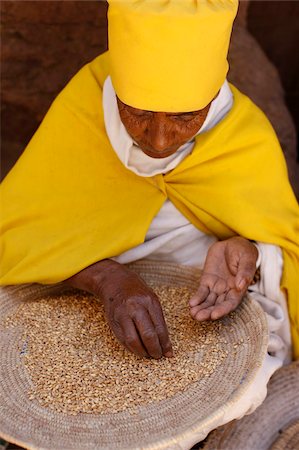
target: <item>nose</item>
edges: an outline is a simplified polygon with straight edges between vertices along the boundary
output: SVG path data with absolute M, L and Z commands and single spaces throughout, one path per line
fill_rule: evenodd
M 149 132 L 150 144 L 154 150 L 162 152 L 168 149 L 171 145 L 171 140 L 169 137 L 169 131 L 167 128 L 167 118 L 161 113 L 156 113 L 153 118 L 152 123 L 151 121 Z

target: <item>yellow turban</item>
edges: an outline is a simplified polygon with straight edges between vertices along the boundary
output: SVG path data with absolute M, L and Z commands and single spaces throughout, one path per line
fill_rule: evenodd
M 116 93 L 123 102 L 137 108 L 154 111 L 177 112 L 195 111 L 203 108 L 214 98 L 224 81 L 228 70 L 227 54 L 233 21 L 237 12 L 238 0 L 109 0 L 109 9 L 108 14 L 109 34 L 110 72 Z

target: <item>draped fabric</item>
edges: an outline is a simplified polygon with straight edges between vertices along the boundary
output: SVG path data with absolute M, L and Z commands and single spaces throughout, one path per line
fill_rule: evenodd
M 288 181 L 286 165 L 278 141 L 270 124 L 264 115 L 247 97 L 231 86 L 234 97 L 234 105 L 224 119 L 212 129 L 197 136 L 193 151 L 173 171 L 151 177 L 141 177 L 124 167 L 112 148 L 105 131 L 102 106 L 102 85 L 109 73 L 107 53 L 83 67 L 58 96 L 25 151 L 1 185 L 1 247 L 2 253 L 0 271 L 2 285 L 33 282 L 54 283 L 65 279 L 97 261 L 117 255 L 143 242 L 150 224 L 167 197 L 192 224 L 204 232 L 225 239 L 238 234 L 248 239 L 274 244 L 282 248 L 284 259 L 282 286 L 287 295 L 295 353 L 299 358 L 299 304 L 298 289 L 299 247 L 299 208 Z

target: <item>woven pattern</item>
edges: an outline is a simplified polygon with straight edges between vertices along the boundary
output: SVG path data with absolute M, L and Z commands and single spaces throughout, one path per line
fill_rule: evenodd
M 299 448 L 299 419 L 284 429 L 280 432 L 280 436 L 271 447 L 271 450 L 298 450 Z
M 31 449 L 88 449 L 95 448 L 121 450 L 137 448 L 150 449 L 178 449 L 181 441 L 203 430 L 203 436 L 208 428 L 213 430 L 213 423 L 232 406 L 246 391 L 263 360 L 267 349 L 268 335 L 266 320 L 261 308 L 250 299 L 246 299 L 233 317 L 223 318 L 223 337 L 229 344 L 243 340 L 237 354 L 232 351 L 219 368 L 211 376 L 191 385 L 184 393 L 176 395 L 169 399 L 138 408 L 138 413 L 133 415 L 128 411 L 107 415 L 83 414 L 71 416 L 46 409 L 28 398 L 28 391 L 32 383 L 22 363 L 23 342 L 21 329 L 6 329 L 0 324 L 0 352 L 1 356 L 0 375 L 0 435 L 5 439 Z M 131 269 L 136 271 L 149 283 L 196 288 L 201 274 L 198 270 L 173 264 L 148 261 L 142 261 L 130 265 Z M 21 303 L 35 300 L 42 296 L 61 293 L 66 289 L 61 285 L 50 286 L 31 285 L 9 287 L 0 289 L 0 314 L 1 320 L 12 314 Z
M 265 450 L 298 450 L 299 446 L 299 360 L 289 365 L 278 370 L 271 379 L 268 386 L 268 394 L 266 399 L 262 405 L 252 414 L 239 421 L 234 421 L 213 431 L 208 438 L 204 448 L 206 450 L 250 450 L 254 449 Z

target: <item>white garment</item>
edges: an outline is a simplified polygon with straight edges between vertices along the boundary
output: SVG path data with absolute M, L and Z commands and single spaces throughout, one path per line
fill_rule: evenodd
M 168 199 L 167 199 L 152 222 L 146 235 L 144 243 L 117 256 L 113 259 L 122 264 L 128 263 L 142 258 L 157 259 L 164 261 L 170 261 L 186 265 L 193 265 L 202 267 L 206 256 L 206 249 L 217 240 L 214 236 L 206 235 L 189 222 Z M 159 173 L 165 173 L 177 166 L 187 155 L 191 153 L 195 143 L 195 137 L 177 150 L 174 155 L 164 158 L 152 158 L 145 154 L 134 143 L 121 121 L 118 109 L 115 92 L 110 77 L 105 80 L 103 91 L 103 105 L 105 125 L 107 133 L 113 148 L 121 161 L 127 168 L 140 176 L 152 176 Z M 205 121 L 197 134 L 210 129 L 227 114 L 233 103 L 232 93 L 226 80 L 217 97 L 212 103 Z
M 120 118 L 120 117 L 115 93 L 110 76 L 104 81 L 103 92 L 103 105 L 105 126 L 110 141 L 117 155 L 123 164 L 129 169 L 138 175 L 147 177 L 162 173 L 166 173 L 175 167 L 192 151 L 195 142 L 194 138 L 182 146 L 172 155 L 168 157 L 159 159 L 150 157 L 141 151 L 127 132 Z M 231 108 L 233 103 L 233 96 L 227 81 L 225 81 L 217 97 L 212 103 L 204 123 L 197 134 L 199 134 L 210 129 L 224 117 Z
M 219 420 L 219 426 L 231 420 L 239 418 L 254 411 L 263 401 L 267 392 L 267 384 L 272 374 L 281 366 L 290 361 L 290 350 L 291 346 L 290 329 L 286 301 L 280 289 L 280 281 L 282 273 L 283 262 L 280 248 L 270 244 L 256 243 L 259 253 L 258 263 L 261 271 L 261 280 L 255 285 L 250 287 L 250 295 L 261 305 L 267 316 L 269 328 L 269 341 L 268 352 L 262 366 L 257 373 L 255 380 L 246 394 L 230 412 L 229 416 L 223 417 Z M 217 241 L 216 237 L 207 235 L 193 226 L 167 198 L 159 212 L 154 218 L 146 235 L 145 242 L 113 258 L 120 263 L 128 263 L 145 257 L 161 261 L 172 261 L 179 264 L 196 266 L 202 268 L 210 245 Z M 156 159 L 145 155 L 128 134 L 120 118 L 115 93 L 109 76 L 104 83 L 103 96 L 104 119 L 107 133 L 113 148 L 121 161 L 128 169 L 140 176 L 152 176 L 159 173 L 165 173 L 177 166 L 193 149 L 196 137 L 177 150 L 175 154 L 167 158 Z M 232 106 L 233 102 L 233 96 L 226 80 L 217 97 L 211 104 L 207 118 L 197 134 L 202 133 L 215 126 L 225 116 Z M 198 440 L 206 436 L 194 436 L 194 441 L 191 446 Z M 182 448 L 188 448 L 189 443 L 182 443 Z M 206 430 L 206 434 L 212 430 Z

